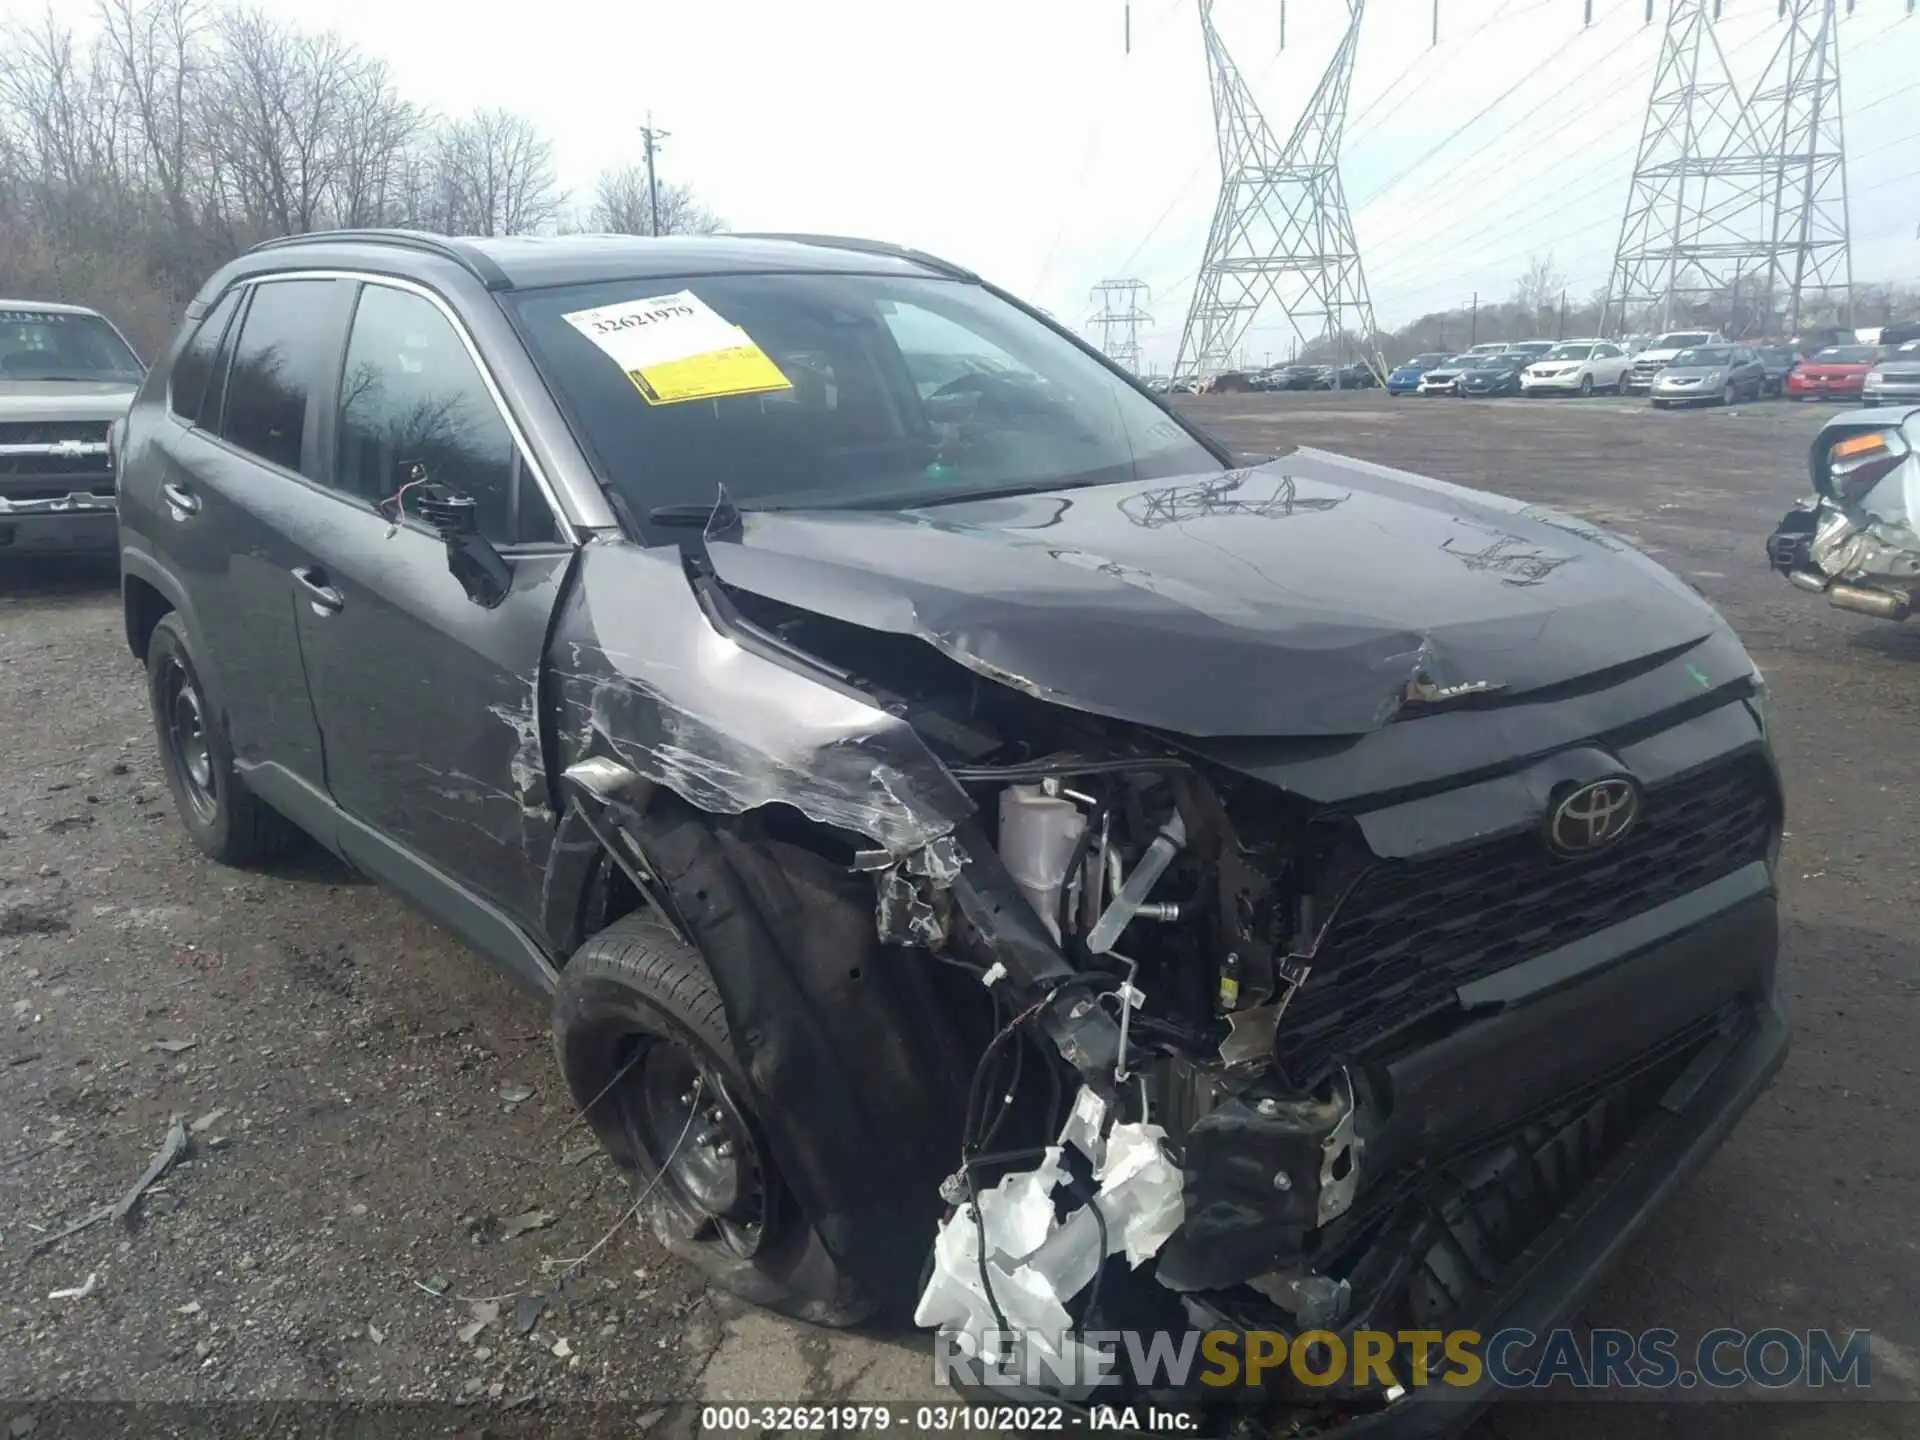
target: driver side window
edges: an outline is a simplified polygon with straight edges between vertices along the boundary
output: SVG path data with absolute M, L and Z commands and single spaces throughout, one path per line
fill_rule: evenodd
M 334 488 L 373 504 L 393 499 L 416 470 L 432 483 L 470 496 L 476 501 L 480 534 L 497 546 L 554 541 L 558 538 L 547 500 L 526 473 L 508 427 L 461 337 L 437 307 L 421 295 L 369 282 L 359 295 L 342 373 Z

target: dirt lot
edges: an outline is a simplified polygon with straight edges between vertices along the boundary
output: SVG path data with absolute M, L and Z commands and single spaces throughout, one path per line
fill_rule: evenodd
M 264 874 L 224 871 L 200 859 L 177 826 L 155 761 L 140 672 L 125 650 L 110 568 L 7 572 L 0 606 L 0 1142 L 0 1393 L 12 1418 L 49 1399 L 208 1400 L 327 1398 L 527 1401 L 526 1416 L 572 1398 L 647 1406 L 673 1398 L 891 1400 L 929 1394 L 929 1364 L 912 1337 L 808 1332 L 711 1297 L 627 1226 L 563 1278 L 621 1219 L 624 1190 L 569 1122 L 537 1007 L 401 904 L 318 856 Z M 1784 981 L 1798 1048 L 1776 1087 L 1611 1277 L 1585 1318 L 1614 1326 L 1870 1327 L 1876 1334 L 1876 1390 L 1920 1394 L 1920 1144 L 1914 1125 L 1920 1026 L 1920 823 L 1907 773 L 1920 706 L 1920 631 L 1842 615 L 1766 572 L 1760 540 L 1802 483 L 1818 411 L 1784 403 L 1665 415 L 1615 400 L 1474 403 L 1360 396 L 1227 396 L 1193 403 L 1202 420 L 1247 448 L 1293 439 L 1563 507 L 1625 534 L 1697 584 L 1738 627 L 1771 680 L 1790 799 Z M 1507 1406 L 1484 1424 L 1490 1436 L 1670 1434 L 1671 1414 L 1612 1405 L 1598 1418 Z M 1906 1406 L 1864 1417 L 1783 1405 L 1738 1433 L 1910 1434 Z M 112 1217 L 55 1239 L 128 1191 L 178 1115 L 193 1126 L 190 1154 L 150 1192 L 130 1228 Z

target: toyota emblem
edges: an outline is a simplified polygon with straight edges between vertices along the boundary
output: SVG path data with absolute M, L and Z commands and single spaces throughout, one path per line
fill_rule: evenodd
M 1631 779 L 1616 777 L 1588 783 L 1569 792 L 1549 813 L 1546 836 L 1552 848 L 1564 856 L 1585 856 L 1606 848 L 1628 834 L 1639 816 L 1640 797 L 1637 785 Z

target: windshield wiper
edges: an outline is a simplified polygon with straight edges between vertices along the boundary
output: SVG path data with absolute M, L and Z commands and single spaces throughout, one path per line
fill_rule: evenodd
M 647 513 L 649 523 L 664 527 L 706 527 L 711 521 L 724 525 L 729 517 L 742 512 L 740 507 L 724 499 L 715 503 L 690 503 L 663 505 L 651 508 Z

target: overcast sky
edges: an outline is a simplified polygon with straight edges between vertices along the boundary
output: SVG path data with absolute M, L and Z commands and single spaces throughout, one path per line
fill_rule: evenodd
M 1086 320 L 1097 280 L 1130 275 L 1152 286 L 1149 360 L 1172 358 L 1219 182 L 1197 0 L 1132 0 L 1132 51 L 1123 49 L 1123 0 L 543 0 L 533 5 L 477 5 L 470 0 L 263 0 L 266 8 L 306 26 L 329 25 L 389 61 L 406 95 L 448 114 L 496 103 L 530 114 L 554 140 L 563 183 L 584 195 L 599 168 L 636 159 L 646 116 L 671 133 L 659 156 L 664 177 L 689 183 L 735 229 L 811 230 L 879 237 L 933 251 L 970 266 L 1075 324 Z M 1531 255 L 1549 253 L 1577 296 L 1605 283 L 1652 77 L 1660 27 L 1642 25 L 1643 0 L 1594 0 L 1595 24 L 1581 27 L 1583 0 L 1441 0 L 1440 45 L 1430 48 L 1431 0 L 1372 0 L 1358 49 L 1343 170 L 1377 318 L 1389 327 L 1470 297 L 1506 298 Z M 1907 0 L 1860 0 L 1841 28 L 1855 278 L 1920 280 L 1920 16 L 1907 18 Z M 1340 0 L 1290 0 L 1285 51 L 1278 49 L 1280 0 L 1215 0 L 1216 20 L 1275 132 L 1285 134 L 1332 52 L 1347 10 Z M 1741 84 L 1752 82 L 1777 40 L 1776 0 L 1725 0 L 1720 36 Z M 1420 164 L 1422 155 L 1512 86 L 1484 118 Z M 1257 329 L 1247 350 L 1286 346 L 1284 323 Z M 40 0 L 0 0 L 14 14 L 38 12 Z M 56 13 L 85 14 L 86 0 L 56 0 Z

